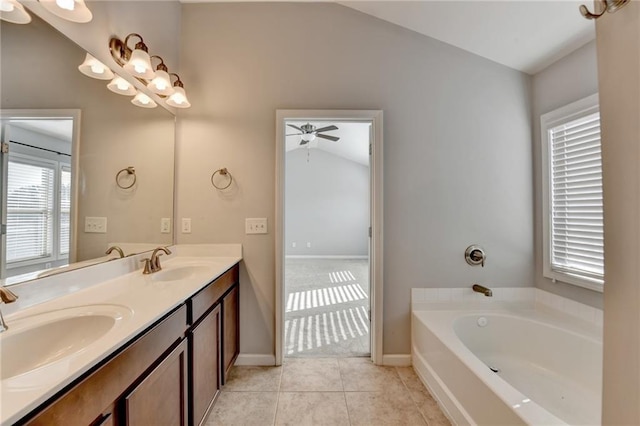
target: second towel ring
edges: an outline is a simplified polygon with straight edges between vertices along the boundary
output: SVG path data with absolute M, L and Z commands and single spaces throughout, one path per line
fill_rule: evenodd
M 132 165 L 128 167 L 123 169 L 118 172 L 116 176 L 116 183 L 119 188 L 124 189 L 129 189 L 134 186 L 137 180 L 137 175 L 136 177 L 135 169 Z M 120 177 L 122 173 L 123 173 L 126 172 L 128 177 L 128 175 L 133 175 L 133 180 L 131 184 L 127 186 L 123 186 L 120 182 Z
M 211 182 L 214 187 L 219 190 L 223 190 L 228 188 L 231 184 L 233 182 L 233 178 L 231 174 L 227 169 L 228 168 L 223 168 L 216 170 L 211 176 Z M 214 182 L 214 178 L 218 173 L 222 176 L 228 176 L 228 183 L 224 186 L 219 186 Z

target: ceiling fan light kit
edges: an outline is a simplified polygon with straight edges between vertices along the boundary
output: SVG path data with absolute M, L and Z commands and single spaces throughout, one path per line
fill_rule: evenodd
M 319 128 L 309 123 L 307 123 L 299 127 L 295 125 L 291 124 L 286 125 L 298 131 L 300 133 L 289 134 L 286 136 L 294 136 L 299 135 L 301 140 L 299 145 L 304 145 L 315 140 L 316 138 L 320 138 L 336 142 L 341 138 L 329 135 L 321 134 L 324 132 L 338 130 L 338 127 L 334 125 L 324 126 L 326 127 Z

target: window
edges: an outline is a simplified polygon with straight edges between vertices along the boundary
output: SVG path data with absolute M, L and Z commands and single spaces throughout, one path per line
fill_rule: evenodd
M 12 153 L 9 158 L 8 165 L 7 194 L 7 233 L 6 238 L 7 256 L 6 261 L 8 267 L 19 266 L 64 258 L 68 257 L 69 247 L 70 178 L 70 169 L 67 165 L 27 155 Z
M 600 123 L 597 94 L 542 116 L 543 188 L 544 277 L 596 290 L 602 291 L 604 267 L 602 175 Z

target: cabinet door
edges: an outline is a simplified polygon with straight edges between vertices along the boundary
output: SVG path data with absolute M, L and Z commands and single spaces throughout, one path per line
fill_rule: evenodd
M 220 389 L 220 338 L 220 306 L 218 305 L 201 320 L 193 329 L 191 333 L 192 349 L 191 353 L 192 359 L 192 378 L 193 424 L 198 426 L 205 419 Z
M 126 403 L 126 425 L 170 425 L 181 426 L 187 424 L 187 412 L 186 407 L 187 383 L 186 379 L 187 367 L 187 341 L 183 340 L 181 344 L 175 349 L 156 367 L 144 379 L 125 399 Z
M 227 380 L 231 369 L 239 352 L 239 286 L 235 285 L 231 291 L 224 297 L 222 305 L 223 315 L 223 339 L 222 343 L 223 361 L 223 385 Z

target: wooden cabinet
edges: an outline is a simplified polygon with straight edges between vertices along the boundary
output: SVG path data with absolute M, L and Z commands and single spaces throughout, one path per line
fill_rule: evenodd
M 79 425 L 102 426 L 125 425 L 169 425 L 173 426 L 198 425 L 205 420 L 238 354 L 239 348 L 239 299 L 238 266 L 237 264 L 190 298 L 186 302 L 121 348 L 104 361 L 57 395 L 54 399 L 20 420 L 16 424 L 41 425 Z
M 222 384 L 226 383 L 231 369 L 239 353 L 239 287 L 236 285 L 230 289 L 228 293 L 224 296 L 222 304 L 223 326 L 223 338 L 222 343 L 223 349 L 222 370 Z
M 146 370 L 162 362 L 163 356 L 170 348 L 175 348 L 183 338 L 187 324 L 187 309 L 183 304 L 178 309 L 130 343 L 124 350 L 84 378 L 70 389 L 60 395 L 57 400 L 28 420 L 23 419 L 19 424 L 40 425 L 87 425 L 122 424 L 123 402 L 122 396 L 126 389 L 144 379 Z
M 186 426 L 187 419 L 187 341 L 183 340 L 180 345 L 161 361 L 125 398 L 125 424 L 135 426 L 158 425 Z
M 220 390 L 220 337 L 220 306 L 218 305 L 201 319 L 190 333 L 192 377 L 193 425 L 201 424 L 207 415 Z

